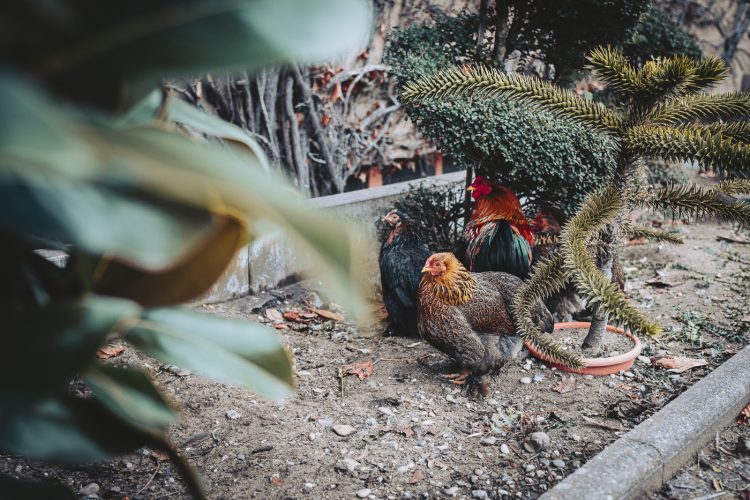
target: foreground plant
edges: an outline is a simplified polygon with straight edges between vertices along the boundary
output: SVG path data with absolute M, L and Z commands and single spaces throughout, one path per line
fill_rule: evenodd
M 437 101 L 457 96 L 470 96 L 522 101 L 599 131 L 615 139 L 617 146 L 617 166 L 607 185 L 589 197 L 561 232 L 561 252 L 537 268 L 516 298 L 513 308 L 522 336 L 555 361 L 573 368 L 580 368 L 583 361 L 576 355 L 565 351 L 545 337 L 529 316 L 534 302 L 557 292 L 570 281 L 594 309 L 592 325 L 583 344 L 595 353 L 599 350 L 607 322 L 619 323 L 633 332 L 651 336 L 660 333 L 660 327 L 632 305 L 618 288 L 610 282 L 611 265 L 625 237 L 633 234 L 675 243 L 674 236 L 659 231 L 631 226 L 631 210 L 640 207 L 672 211 L 678 217 L 714 217 L 750 224 L 750 205 L 731 196 L 750 192 L 747 180 L 731 179 L 711 190 L 692 185 L 674 185 L 655 190 L 644 190 L 638 184 L 638 174 L 644 158 L 691 161 L 729 177 L 747 177 L 750 173 L 750 93 L 705 94 L 701 91 L 724 79 L 728 70 L 720 58 L 710 57 L 698 60 L 677 56 L 649 61 L 637 69 L 617 49 L 599 48 L 589 54 L 590 69 L 614 91 L 619 107 L 610 108 L 533 77 L 502 73 L 496 69 L 479 66 L 441 71 L 405 85 L 402 96 L 405 101 Z
M 177 418 L 172 406 L 141 369 L 96 363 L 95 351 L 117 335 L 152 357 L 225 382 L 243 386 L 266 398 L 279 399 L 292 393 L 294 381 L 289 355 L 275 334 L 259 325 L 201 314 L 174 305 L 202 296 L 223 272 L 239 248 L 269 227 L 283 230 L 325 276 L 330 292 L 356 314 L 363 306 L 356 286 L 357 236 L 336 221 L 312 212 L 285 180 L 271 173 L 258 147 L 247 134 L 163 92 L 148 93 L 160 77 L 186 75 L 199 71 L 240 68 L 253 70 L 266 64 L 331 57 L 357 43 L 367 29 L 368 9 L 361 3 L 341 0 L 264 2 L 191 0 L 118 2 L 106 4 L 34 0 L 0 10 L 3 19 L 15 28 L 0 33 L 0 110 L 0 232 L 4 241 L 0 251 L 2 350 L 0 357 L 0 450 L 30 459 L 69 464 L 101 460 L 145 446 L 165 451 L 195 497 L 206 497 L 197 476 L 166 438 L 166 427 Z M 76 498 L 65 486 L 35 484 L 0 475 L 0 498 Z M 57 266 L 40 255 L 40 250 L 63 250 L 67 255 L 66 263 Z M 80 377 L 92 397 L 80 398 L 71 393 L 70 380 Z M 105 112 L 138 102 L 126 116 L 115 116 Z M 65 106 L 51 96 L 64 98 Z

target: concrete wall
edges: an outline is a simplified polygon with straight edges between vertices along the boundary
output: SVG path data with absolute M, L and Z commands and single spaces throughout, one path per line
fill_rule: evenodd
M 282 281 L 300 274 L 309 268 L 309 259 L 302 255 L 297 255 L 282 234 L 271 234 L 259 238 L 236 255 L 234 261 L 223 275 L 203 298 L 197 300 L 196 303 L 215 303 L 275 287 Z M 365 235 L 377 243 L 375 221 L 390 210 L 394 202 L 408 192 L 411 186 L 422 184 L 439 185 L 460 184 L 464 179 L 466 173 L 462 171 L 436 177 L 386 185 L 381 187 L 322 197 L 309 200 L 310 206 L 350 220 L 361 227 Z M 368 245 L 367 265 L 376 270 L 379 245 Z M 373 284 L 380 276 L 373 275 Z

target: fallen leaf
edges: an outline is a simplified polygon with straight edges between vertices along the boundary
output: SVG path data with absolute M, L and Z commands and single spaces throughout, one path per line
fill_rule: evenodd
M 739 417 L 738 417 L 737 421 L 739 424 L 750 425 L 750 404 L 748 404 L 740 413 Z
M 361 381 L 374 373 L 374 369 L 373 364 L 371 359 L 363 362 L 354 363 L 346 365 L 341 368 L 341 372 L 343 376 L 350 375 L 357 375 Z
M 170 457 L 165 453 L 159 450 L 153 450 L 150 452 L 150 456 L 161 462 L 170 460 Z
M 283 313 L 283 318 L 289 321 L 300 322 L 306 322 L 306 320 L 305 319 L 301 317 L 299 312 L 295 310 L 291 310 Z
M 274 322 L 280 322 L 284 319 L 282 315 L 278 310 L 273 308 L 270 308 L 265 310 L 265 316 L 269 319 Z
M 714 478 L 712 481 L 713 486 L 716 491 L 724 491 L 724 487 L 720 479 Z
M 656 360 L 654 364 L 667 369 L 668 371 L 676 373 L 682 373 L 693 368 L 708 365 L 707 361 L 703 359 L 690 358 L 678 356 L 669 356 Z
M 562 394 L 572 391 L 576 389 L 576 380 L 572 375 L 568 377 L 563 376 L 562 380 L 552 389 L 555 392 Z
M 411 477 L 408 481 L 409 484 L 416 484 L 422 481 L 425 477 L 423 472 L 419 468 L 414 471 L 414 472 Z
M 400 426 L 395 429 L 395 433 L 396 432 L 403 435 L 408 438 L 412 437 L 414 434 L 414 432 L 412 428 L 408 426 Z
M 99 349 L 96 353 L 97 358 L 102 359 L 108 359 L 119 355 L 126 349 L 122 346 L 109 346 Z
M 645 284 L 657 288 L 669 288 L 678 286 L 684 283 L 684 281 L 673 279 L 672 280 L 662 277 L 656 277 L 658 278 L 651 279 L 646 281 Z
M 345 318 L 341 314 L 326 310 L 323 309 L 311 308 L 311 311 L 320 316 L 329 319 L 339 322 L 343 322 Z
M 733 243 L 744 244 L 750 244 L 750 238 L 735 233 L 730 235 L 717 235 L 715 240 L 721 241 L 725 241 Z
M 289 330 L 290 328 L 287 324 L 283 323 L 276 323 L 273 325 L 275 329 L 280 330 Z
M 633 246 L 644 245 L 648 243 L 648 240 L 644 237 L 637 237 L 639 238 L 634 238 L 627 241 L 627 245 L 629 246 Z
M 273 486 L 279 487 L 283 486 L 284 482 L 283 479 L 277 476 L 272 476 L 271 478 L 271 482 Z

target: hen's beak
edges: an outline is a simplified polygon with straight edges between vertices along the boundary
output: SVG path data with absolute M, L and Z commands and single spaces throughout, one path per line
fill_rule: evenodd
M 467 189 L 465 190 L 470 192 L 475 190 L 476 188 L 474 186 L 470 186 L 466 188 Z
M 421 273 L 430 272 L 430 267 L 426 266 L 422 268 Z

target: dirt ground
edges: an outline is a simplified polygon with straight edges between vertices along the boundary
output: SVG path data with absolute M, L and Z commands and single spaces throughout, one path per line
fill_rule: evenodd
M 453 368 L 449 359 L 417 339 L 384 337 L 380 328 L 358 331 L 354 326 L 320 318 L 305 322 L 283 321 L 287 328 L 278 331 L 293 350 L 299 382 L 296 396 L 281 404 L 267 402 L 242 389 L 225 386 L 142 356 L 129 346 L 113 363 L 144 366 L 184 412 L 169 435 L 204 477 L 211 499 L 256 498 L 536 498 L 628 430 L 665 405 L 747 343 L 750 315 L 747 309 L 750 278 L 750 245 L 716 240 L 720 236 L 732 237 L 732 225 L 707 222 L 695 225 L 665 224 L 687 239 L 682 246 L 632 245 L 625 249 L 623 263 L 628 281 L 627 293 L 666 328 L 660 340 L 645 340 L 643 355 L 629 372 L 606 377 L 577 376 L 562 383 L 564 374 L 529 358 L 508 364 L 493 378 L 490 396 L 480 401 L 467 398 L 463 389 L 439 378 Z M 160 462 L 145 449 L 109 462 L 70 468 L 55 468 L 0 455 L 0 472 L 22 478 L 61 481 L 76 490 L 96 482 L 99 498 L 132 499 L 186 498 L 181 482 L 170 462 Z M 750 486 L 750 457 L 736 447 L 737 439 L 750 437 L 749 425 L 736 425 L 719 437 L 720 447 L 708 447 L 704 460 L 681 472 L 656 498 L 691 498 L 718 493 L 713 468 L 731 467 L 740 472 L 720 479 L 726 498 L 741 497 Z M 200 309 L 220 315 L 270 322 L 265 309 L 305 311 L 300 299 L 315 303 L 320 299 L 295 284 L 285 289 Z M 670 354 L 705 360 L 708 364 L 675 374 L 650 362 Z M 339 377 L 339 370 L 347 364 L 372 361 L 374 374 L 362 380 L 355 376 Z M 547 440 L 534 432 L 544 432 L 550 441 L 539 451 L 529 445 Z M 688 487 L 678 482 L 689 477 Z

